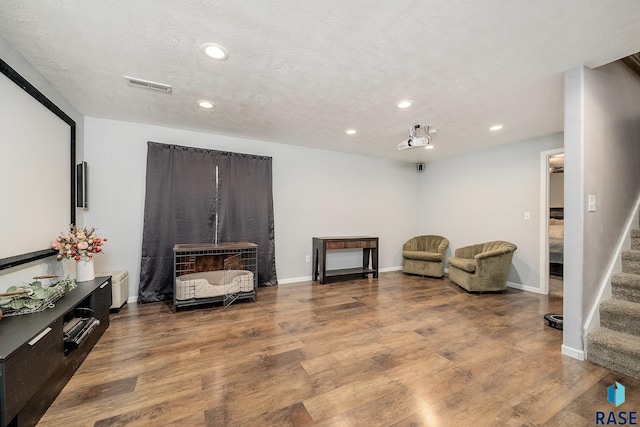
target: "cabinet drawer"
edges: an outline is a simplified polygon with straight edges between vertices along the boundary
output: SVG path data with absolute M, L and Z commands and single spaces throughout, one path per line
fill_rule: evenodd
M 376 248 L 376 241 L 374 240 L 364 240 L 366 241 L 349 242 L 347 247 L 350 248 Z
M 341 241 L 329 241 L 331 242 L 326 242 L 326 249 L 328 250 L 343 249 L 347 248 L 346 243 L 347 245 L 347 242 Z
M 62 319 L 57 319 L 7 359 L 4 364 L 5 386 L 6 395 L 4 397 L 6 413 L 2 416 L 7 421 L 13 419 L 29 400 L 43 385 L 62 363 L 64 359 Z
M 365 240 L 351 241 L 347 240 L 345 241 L 330 241 L 326 242 L 326 249 L 328 250 L 345 249 L 376 248 L 376 240 Z
M 100 320 L 101 324 L 108 325 L 109 321 L 109 310 L 112 304 L 112 285 L 111 278 L 92 293 L 92 308 L 94 312 L 94 316 Z

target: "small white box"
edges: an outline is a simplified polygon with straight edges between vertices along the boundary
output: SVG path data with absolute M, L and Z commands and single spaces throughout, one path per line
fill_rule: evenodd
M 96 273 L 96 277 L 105 276 L 111 276 L 112 280 L 112 304 L 110 308 L 112 310 L 118 310 L 127 302 L 129 290 L 128 289 L 128 271 L 115 271 L 113 272 L 108 272 Z

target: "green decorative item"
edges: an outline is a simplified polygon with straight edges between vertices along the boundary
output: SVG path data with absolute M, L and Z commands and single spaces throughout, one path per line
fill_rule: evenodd
M 48 286 L 43 286 L 42 282 L 37 280 L 29 284 L 14 285 L 8 288 L 4 293 L 0 294 L 0 316 L 10 316 L 38 312 L 55 306 L 54 302 L 62 297 L 67 289 L 72 290 L 77 287 L 76 282 L 68 278 L 64 278 L 56 283 Z M 40 276 L 33 279 L 56 278 L 58 276 Z

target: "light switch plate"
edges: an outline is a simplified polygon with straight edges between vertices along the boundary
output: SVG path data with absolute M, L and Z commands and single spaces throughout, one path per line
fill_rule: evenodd
M 594 195 L 588 195 L 588 211 L 591 212 L 595 212 L 596 210 L 596 196 Z

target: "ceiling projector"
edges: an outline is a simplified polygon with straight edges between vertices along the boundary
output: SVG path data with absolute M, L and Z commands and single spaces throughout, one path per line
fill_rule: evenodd
M 432 138 L 432 133 L 436 133 L 438 131 L 436 129 L 427 125 L 416 124 L 410 128 L 409 132 L 410 138 L 401 142 L 398 146 L 398 150 L 400 151 L 418 147 L 424 147 L 428 149 L 433 148 L 431 144 Z M 417 133 L 419 129 L 423 129 L 424 135 L 426 136 L 418 136 Z
M 431 138 L 421 137 L 413 137 L 408 139 L 401 142 L 398 146 L 398 150 L 405 150 L 416 147 L 425 146 L 429 145 Z

